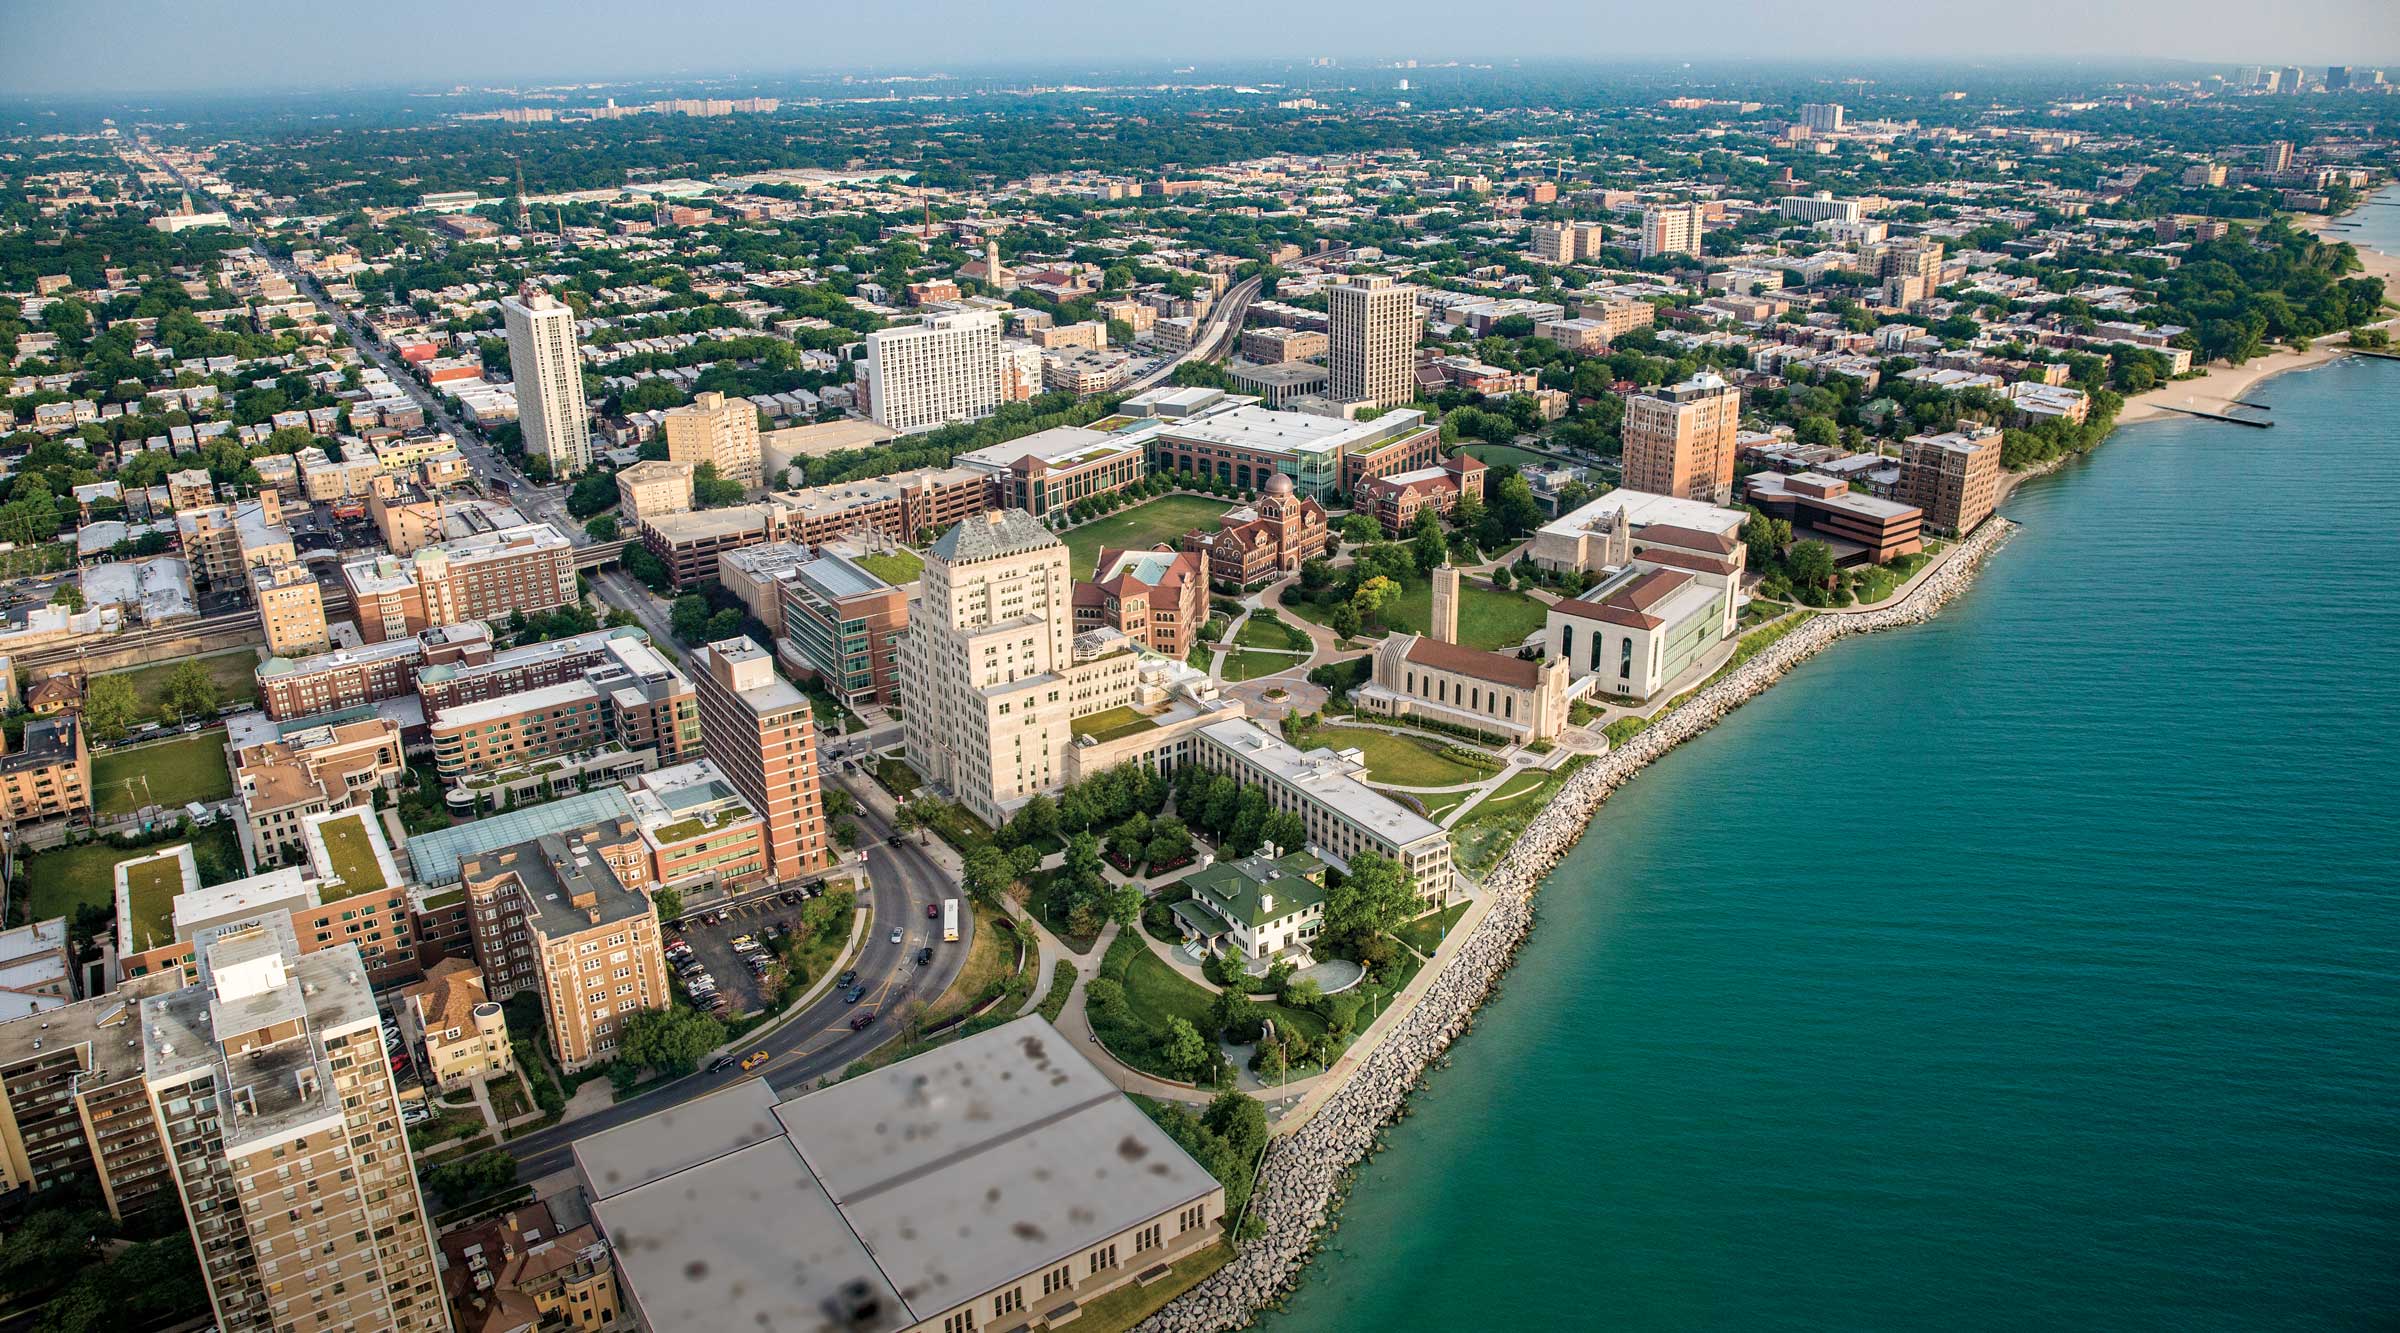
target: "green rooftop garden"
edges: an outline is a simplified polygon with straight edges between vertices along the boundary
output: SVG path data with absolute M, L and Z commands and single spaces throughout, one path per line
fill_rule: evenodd
M 172 904 L 184 887 L 179 857 L 155 856 L 126 865 L 132 945 L 138 951 L 173 942 Z
M 1152 718 L 1129 706 L 1121 706 L 1075 719 L 1071 724 L 1071 732 L 1077 737 L 1090 737 L 1101 743 L 1154 728 L 1158 725 Z
M 656 830 L 655 835 L 661 844 L 679 842 L 727 827 L 749 816 L 751 812 L 745 807 L 736 805 L 712 815 L 695 815 Z
M 861 568 L 892 585 L 899 586 L 919 579 L 923 564 L 921 557 L 912 552 L 903 550 L 894 552 L 882 552 L 856 557 L 854 561 Z
M 376 856 L 374 838 L 365 825 L 366 814 L 354 812 L 318 825 L 326 846 L 331 873 L 341 881 L 338 890 L 324 893 L 324 900 L 329 901 L 383 889 L 388 886 Z

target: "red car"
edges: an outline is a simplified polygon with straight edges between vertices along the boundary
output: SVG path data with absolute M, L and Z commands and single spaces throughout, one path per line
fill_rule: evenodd
M 941 914 L 940 904 L 936 902 L 929 902 L 926 907 L 925 915 L 929 919 L 938 919 Z

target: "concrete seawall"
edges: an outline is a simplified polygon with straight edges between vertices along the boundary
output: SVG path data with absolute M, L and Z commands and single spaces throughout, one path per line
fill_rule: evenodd
M 2006 540 L 2014 526 L 1995 517 L 1954 549 L 1938 570 L 1894 605 L 1862 614 L 1819 614 L 1570 779 L 1484 882 L 1493 906 L 1416 1005 L 1306 1125 L 1274 1140 L 1265 1159 L 1250 1209 L 1265 1229 L 1221 1269 L 1137 1326 L 1137 1333 L 1213 1333 L 1242 1327 L 1295 1285 L 1357 1166 L 1376 1148 L 1382 1126 L 1395 1117 L 1426 1067 L 1472 1024 L 1474 1013 L 1509 967 L 1532 924 L 1534 891 L 1582 835 L 1594 813 L 1613 791 L 1679 744 L 1703 732 L 1801 662 L 1847 635 L 1923 623 L 1971 584 L 1984 558 Z

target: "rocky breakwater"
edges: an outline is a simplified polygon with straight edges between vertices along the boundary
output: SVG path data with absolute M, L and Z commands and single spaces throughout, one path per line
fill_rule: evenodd
M 1819 614 L 1697 694 L 1642 733 L 1580 771 L 1536 818 L 1483 885 L 1493 905 L 1411 1007 L 1306 1124 L 1275 1139 L 1264 1160 L 1250 1206 L 1260 1230 L 1226 1265 L 1141 1323 L 1136 1333 L 1211 1333 L 1243 1327 L 1296 1283 L 1356 1168 L 1377 1147 L 1382 1127 L 1397 1115 L 1424 1069 L 1472 1024 L 1473 1015 L 1507 970 L 1532 925 L 1535 889 L 1581 836 L 1593 813 L 1613 791 L 1677 745 L 1701 733 L 1812 655 L 1847 635 L 1922 623 L 1971 583 L 1983 559 L 2005 541 L 2013 526 L 1997 517 L 1952 549 L 1938 569 L 1892 606 L 1865 612 Z

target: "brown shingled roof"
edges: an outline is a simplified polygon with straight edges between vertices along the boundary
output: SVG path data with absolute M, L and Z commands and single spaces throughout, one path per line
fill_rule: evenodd
M 1530 689 L 1538 684 L 1540 672 L 1539 664 L 1509 655 L 1472 649 L 1420 636 L 1404 654 L 1405 660 L 1429 668 L 1515 688 Z
M 1673 566 L 1682 569 L 1727 574 L 1734 573 L 1736 563 L 1729 557 L 1712 557 L 1680 549 L 1652 547 L 1642 551 L 1637 558 L 1641 562 Z

